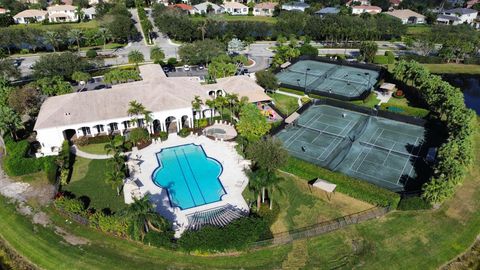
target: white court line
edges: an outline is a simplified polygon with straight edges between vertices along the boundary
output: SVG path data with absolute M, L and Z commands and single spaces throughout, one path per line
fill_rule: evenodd
M 298 130 L 288 139 L 291 139 L 301 131 L 302 133 L 292 140 L 286 147 L 287 148 L 289 148 L 292 143 L 295 142 L 296 138 L 300 137 L 300 136 L 307 130 L 306 129 L 302 129 L 302 128 Z M 309 123 L 313 120 L 314 122 L 314 120 L 317 115 L 314 115 L 311 119 L 306 122 Z M 284 141 L 286 142 L 289 140 Z
M 357 170 L 353 169 L 353 167 L 354 165 L 363 153 L 364 151 L 364 149 L 362 149 L 362 150 L 357 156 L 352 164 L 350 168 L 350 170 L 355 171 Z M 375 135 L 379 129 L 380 128 L 377 128 L 370 138 L 369 140 L 371 140 Z
M 367 156 L 372 152 L 370 151 L 374 148 L 372 147 L 370 147 L 368 152 L 364 157 L 362 161 L 355 171 L 359 172 L 358 171 L 358 170 L 361 166 L 365 160 Z M 380 138 L 383 133 L 384 130 L 382 128 L 382 131 L 379 136 L 378 136 L 373 144 L 376 145 L 377 140 Z
M 324 156 L 322 161 L 323 161 L 328 157 L 329 157 L 334 150 L 339 146 L 343 139 L 338 138 L 335 137 L 334 141 L 331 143 L 317 159 L 319 159 L 331 145 L 333 145 L 337 139 L 338 139 L 338 142 L 336 142 L 335 147 L 332 148 L 328 154 L 325 157 Z M 349 120 L 348 124 L 345 126 L 344 127 L 340 133 L 340 136 L 344 136 L 345 135 L 341 135 L 345 129 L 345 128 L 349 127 L 352 122 L 352 120 Z M 328 125 L 327 123 L 327 128 L 332 125 Z M 351 129 L 350 127 L 350 129 L 349 132 Z
M 385 166 L 385 163 L 390 155 L 392 151 L 396 144 L 396 142 L 394 142 L 393 146 L 390 148 L 388 152 L 386 157 L 385 158 L 384 163 L 383 161 L 382 166 Z M 390 141 L 389 139 L 388 141 Z

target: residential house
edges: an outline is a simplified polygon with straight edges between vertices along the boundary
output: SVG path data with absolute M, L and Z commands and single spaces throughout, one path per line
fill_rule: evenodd
M 426 22 L 426 18 L 424 15 L 420 14 L 408 9 L 403 9 L 399 10 L 395 10 L 383 13 L 397 18 L 401 20 L 403 24 L 423 24 Z
M 0 14 L 5 14 L 9 11 L 7 9 L 0 7 Z
M 228 93 L 236 93 L 239 97 L 246 96 L 250 102 L 259 102 L 272 100 L 269 96 L 265 94 L 264 89 L 256 84 L 254 80 L 246 76 L 235 76 L 218 79 L 216 84 L 203 85 L 198 78 L 190 77 L 167 77 L 159 65 L 150 64 L 139 66 L 142 80 L 128 83 L 113 85 L 111 89 L 73 93 L 47 98 L 42 105 L 34 127 L 36 138 L 41 147 L 36 153 L 37 157 L 58 154 L 63 141 L 86 136 L 90 137 L 105 134 L 119 134 L 123 135 L 131 129 L 139 127 L 147 128 L 150 133 L 161 132 L 177 132 L 184 127 L 193 128 L 193 120 L 211 116 L 211 108 L 202 105 L 201 111 L 193 110 L 191 102 L 197 95 L 204 101 L 213 99 L 219 95 L 224 96 Z M 153 121 L 147 124 L 144 118 L 133 121 L 127 112 L 129 104 L 133 99 L 144 105 L 151 113 Z
M 352 14 L 357 15 L 365 13 L 373 14 L 377 14 L 382 12 L 382 10 L 380 7 L 376 6 L 369 6 L 362 5 L 358 6 L 352 6 Z
M 390 4 L 390 7 L 397 8 L 400 4 L 402 1 L 403 0 L 389 0 Z
M 213 3 L 207 1 L 193 6 L 193 14 L 219 14 L 224 13 L 224 8 L 220 6 Z
M 302 1 L 298 1 L 296 2 L 290 2 L 282 5 L 282 9 L 284 10 L 291 11 L 299 11 L 303 12 L 306 10 L 304 9 L 310 8 L 310 5 Z
M 44 21 L 46 19 L 47 15 L 47 11 L 35 9 L 27 9 L 13 16 L 14 21 L 18 24 L 26 24 L 31 23 Z
M 445 10 L 438 15 L 437 19 L 437 23 L 442 24 L 454 25 L 463 24 L 473 24 L 479 12 L 473 9 L 463 8 L 457 8 L 453 9 Z
M 237 2 L 224 2 L 223 7 L 225 12 L 231 15 L 248 15 L 249 11 L 249 9 L 247 6 Z
M 83 14 L 83 18 L 89 20 L 90 20 L 94 19 L 96 15 L 96 11 L 95 7 L 91 7 L 89 8 L 83 8 L 82 10 Z
M 347 7 L 348 6 L 353 6 L 351 5 L 359 3 L 359 5 L 363 5 L 368 6 L 371 4 L 370 1 L 371 0 L 350 0 L 346 2 Z
M 78 20 L 78 18 L 76 12 L 77 7 L 70 5 L 56 5 L 52 6 L 49 6 L 47 9 L 48 14 L 48 18 L 50 22 L 73 22 Z
M 335 15 L 339 13 L 340 11 L 340 9 L 336 7 L 325 7 L 315 12 L 316 15 L 323 17 L 327 15 Z
M 188 14 L 194 14 L 194 7 L 190 5 L 182 3 L 178 4 L 175 4 L 169 7 L 175 8 L 184 12 Z
M 480 3 L 480 0 L 471 0 L 467 1 L 467 2 L 465 7 L 468 8 L 472 8 L 475 4 Z
M 279 3 L 268 2 L 264 2 L 255 5 L 253 10 L 253 14 L 256 16 L 273 16 L 273 11 L 274 13 L 275 8 L 278 4 Z
M 447 4 L 448 2 L 451 6 L 455 6 L 459 7 L 464 5 L 465 1 L 466 0 L 447 0 Z

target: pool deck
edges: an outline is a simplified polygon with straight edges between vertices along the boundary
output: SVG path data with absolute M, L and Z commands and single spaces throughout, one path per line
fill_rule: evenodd
M 131 172 L 131 177 L 127 179 L 124 188 L 124 195 L 125 203 L 129 204 L 133 202 L 135 197 L 141 197 L 150 193 L 150 199 L 155 205 L 158 212 L 173 223 L 173 228 L 176 233 L 176 237 L 179 237 L 188 226 L 188 221 L 187 216 L 194 213 L 207 210 L 218 207 L 230 205 L 244 211 L 249 211 L 248 205 L 241 194 L 249 182 L 244 170 L 250 167 L 250 162 L 239 155 L 235 149 L 236 142 L 214 141 L 204 136 L 191 135 L 186 138 L 182 138 L 175 134 L 170 134 L 168 140 L 162 142 L 158 141 L 141 150 L 134 150 L 128 157 L 128 165 Z M 177 207 L 171 207 L 169 199 L 166 190 L 159 187 L 153 182 L 152 174 L 159 165 L 157 160 L 156 155 L 162 148 L 183 145 L 192 143 L 202 146 L 207 156 L 217 159 L 223 165 L 223 171 L 219 178 L 227 193 L 222 197 L 220 201 L 204 205 L 183 210 Z M 143 186 L 139 187 L 132 182 L 139 179 Z

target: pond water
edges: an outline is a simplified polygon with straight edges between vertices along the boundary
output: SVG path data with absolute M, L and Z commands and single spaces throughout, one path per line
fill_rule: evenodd
M 477 114 L 480 115 L 480 76 L 449 76 L 445 78 L 445 79 L 455 86 L 460 88 L 464 92 L 465 102 L 466 106 L 476 111 Z

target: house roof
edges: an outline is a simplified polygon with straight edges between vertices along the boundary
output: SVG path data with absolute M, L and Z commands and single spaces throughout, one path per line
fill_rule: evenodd
M 473 9 L 465 8 L 454 8 L 456 9 L 451 9 L 443 11 L 444 13 L 448 13 L 464 15 L 468 14 L 477 13 L 478 13 L 478 11 Z
M 401 19 L 407 19 L 411 17 L 424 18 L 425 18 L 425 16 L 421 14 L 415 12 L 409 9 L 403 9 L 399 10 L 395 10 L 388 12 L 386 12 L 384 13 Z
M 65 18 L 69 17 L 69 15 L 65 13 L 61 12 L 63 13 L 56 13 L 49 15 L 49 18 Z
M 89 8 L 85 8 L 81 10 L 83 11 L 85 15 L 94 15 L 96 14 L 96 10 L 95 7 L 91 7 Z
M 33 17 L 44 16 L 48 13 L 47 12 L 43 10 L 31 9 L 27 9 L 13 16 L 14 19 L 18 18 Z
M 211 5 L 214 10 L 222 9 L 221 8 L 221 7 L 213 3 L 209 2 L 204 2 L 193 6 L 195 9 L 200 10 L 206 10 L 209 4 L 210 5 Z
M 456 16 L 449 15 L 445 15 L 441 14 L 437 16 L 437 20 L 441 20 L 456 21 L 460 21 L 460 18 Z
M 382 9 L 380 7 L 376 6 L 371 6 L 362 5 L 358 6 L 352 6 L 352 9 L 357 9 L 373 11 L 381 11 Z
M 76 7 L 71 5 L 53 5 L 55 6 L 51 6 L 47 7 L 47 11 L 72 11 L 76 10 Z
M 225 7 L 223 8 L 235 8 L 239 9 L 248 8 L 248 7 L 240 3 L 236 2 L 224 2 L 223 6 Z
M 321 9 L 318 11 L 314 13 L 318 14 L 338 14 L 340 11 L 340 9 L 335 7 L 326 7 Z
M 262 3 L 257 4 L 256 3 L 255 8 L 260 9 L 274 9 L 278 4 L 279 3 L 268 2 L 264 2 Z
M 248 97 L 249 102 L 253 102 L 268 101 L 272 99 L 266 94 L 264 89 L 248 76 L 233 76 L 217 79 L 217 83 L 211 84 L 203 85 L 203 87 L 209 90 L 213 90 L 222 89 L 228 93 L 235 93 L 239 95 L 239 97 L 245 96 Z
M 150 64 L 139 67 L 143 80 L 135 82 L 113 85 L 111 89 L 107 89 L 68 94 L 48 98 L 42 105 L 34 129 L 36 130 L 85 123 L 95 122 L 127 117 L 127 108 L 130 101 L 135 100 L 143 104 L 147 110 L 155 112 L 186 108 L 191 108 L 191 102 L 195 96 L 200 96 L 203 100 L 209 99 L 208 90 L 215 90 L 222 89 L 228 93 L 236 93 L 240 96 L 247 96 L 251 102 L 270 100 L 269 96 L 264 93 L 264 89 L 256 84 L 253 80 L 245 76 L 238 76 L 219 79 L 217 84 L 201 85 L 198 78 L 188 77 L 166 77 L 159 65 Z
M 3 14 L 7 12 L 8 11 L 4 8 L 1 8 L 0 6 L 0 14 Z
M 403 1 L 401 0 L 389 0 L 390 4 L 397 6 L 398 5 Z
M 178 4 L 176 4 L 172 6 L 183 10 L 189 11 L 194 9 L 193 8 L 193 7 L 189 5 L 182 3 Z

